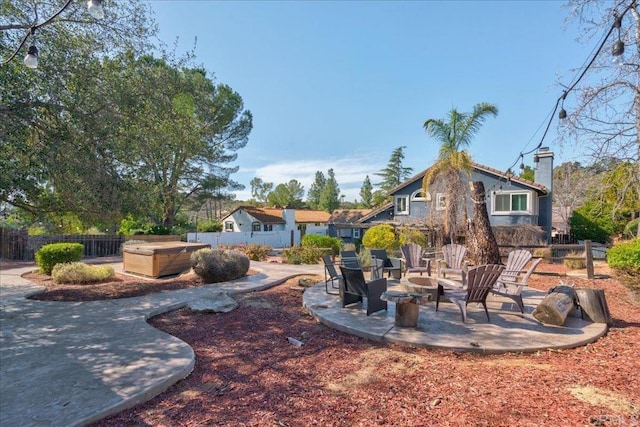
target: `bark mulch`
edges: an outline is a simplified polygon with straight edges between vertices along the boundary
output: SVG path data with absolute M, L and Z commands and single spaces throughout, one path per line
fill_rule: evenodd
M 101 421 L 96 425 L 165 426 L 365 426 L 378 425 L 401 426 L 453 426 L 474 425 L 497 426 L 582 426 L 587 425 L 640 426 L 640 305 L 637 298 L 613 278 L 594 280 L 562 278 L 579 286 L 602 287 L 615 321 L 607 336 L 592 344 L 576 349 L 525 354 L 481 355 L 421 349 L 377 343 L 338 332 L 317 323 L 301 308 L 301 292 L 296 285 L 297 279 L 265 291 L 241 296 L 239 308 L 227 314 L 194 314 L 185 308 L 150 319 L 152 325 L 189 343 L 196 353 L 196 367 L 191 375 L 154 399 Z M 531 285 L 546 290 L 559 283 L 558 276 L 536 276 Z M 293 337 L 304 342 L 302 347 L 291 345 L 286 337 Z
M 150 319 L 150 324 L 187 342 L 196 353 L 196 365 L 192 374 L 152 400 L 101 421 L 97 426 L 203 426 L 365 426 L 378 425 L 401 426 L 453 426 L 474 425 L 497 426 L 640 426 L 640 298 L 613 278 L 590 280 L 566 276 L 568 272 L 562 265 L 540 264 L 539 272 L 546 274 L 532 276 L 529 284 L 544 291 L 563 281 L 581 287 L 603 287 L 614 322 L 608 334 L 597 342 L 575 349 L 524 354 L 482 355 L 421 349 L 377 343 L 336 331 L 319 324 L 303 311 L 297 278 L 265 291 L 237 296 L 241 307 L 227 314 L 195 314 L 184 308 Z M 35 277 L 31 280 L 45 284 L 47 290 L 39 299 L 84 300 L 121 297 L 167 289 L 199 285 L 194 277 L 150 281 L 121 276 L 119 281 L 106 284 L 57 288 L 44 277 Z M 292 337 L 305 342 L 301 348 L 290 344 L 286 337 Z

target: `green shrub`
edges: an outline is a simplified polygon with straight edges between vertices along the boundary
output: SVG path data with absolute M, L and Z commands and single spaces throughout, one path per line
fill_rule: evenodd
M 206 283 L 215 283 L 233 280 L 244 276 L 249 269 L 250 261 L 246 254 L 235 250 L 215 249 L 200 249 L 192 254 L 190 260 L 193 271 Z
M 636 218 L 625 225 L 623 232 L 623 236 L 627 238 L 632 238 L 637 235 L 637 231 L 639 226 L 640 226 L 640 218 Z
M 582 269 L 586 268 L 586 262 L 585 257 L 586 257 L 585 253 L 571 252 L 567 256 L 563 261 L 565 266 L 571 269 Z
M 117 233 L 123 235 L 141 235 L 146 234 L 146 230 L 151 226 L 146 220 L 136 219 L 129 215 L 121 221 L 119 229 Z
M 84 248 L 82 244 L 78 243 L 52 243 L 54 244 L 43 245 L 35 254 L 36 264 L 44 274 L 50 275 L 53 269 L 56 264 L 80 261 L 82 259 Z
M 363 237 L 363 243 L 365 247 L 377 249 L 392 249 L 397 247 L 396 238 L 392 226 L 388 224 L 379 224 L 367 230 Z
M 587 202 L 582 206 L 574 211 L 569 220 L 571 231 L 575 239 L 582 240 L 591 240 L 596 242 L 605 243 L 610 236 L 616 235 L 622 233 L 625 225 L 628 221 L 622 212 L 614 212 L 613 207 L 607 204 L 603 204 L 596 200 L 592 200 Z
M 253 243 L 246 245 L 218 245 L 217 249 L 235 250 L 243 253 L 247 255 L 250 260 L 257 261 L 264 261 L 268 259 L 268 255 L 272 250 L 272 246 L 260 244 Z
M 76 284 L 101 282 L 115 277 L 115 272 L 112 266 L 107 265 L 101 266 L 94 266 L 79 262 L 73 262 L 69 263 L 65 263 L 57 264 L 53 267 L 52 276 L 54 283 L 72 283 Z
M 197 227 L 197 231 L 202 233 L 205 232 L 222 232 L 223 228 L 223 227 L 222 223 L 216 220 L 203 220 L 198 222 Z
M 291 264 L 317 264 L 319 261 L 323 254 L 323 250 L 321 248 L 311 247 L 307 247 L 296 246 L 284 249 L 281 254 L 284 263 Z
M 609 266 L 622 273 L 634 276 L 640 276 L 640 239 L 635 239 L 630 241 L 618 244 L 609 249 L 606 256 Z
M 302 237 L 301 244 L 302 247 L 329 248 L 331 249 L 331 255 L 338 255 L 342 246 L 342 241 L 338 238 L 325 235 L 313 234 L 308 234 Z
M 146 234 L 155 235 L 170 235 L 172 232 L 172 227 L 169 227 L 161 225 L 154 225 L 150 227 L 149 227 Z
M 416 228 L 412 228 L 408 226 L 402 226 L 398 228 L 398 237 L 399 245 L 405 245 L 409 243 L 414 243 L 419 245 L 424 248 L 428 246 L 427 239 L 424 233 Z

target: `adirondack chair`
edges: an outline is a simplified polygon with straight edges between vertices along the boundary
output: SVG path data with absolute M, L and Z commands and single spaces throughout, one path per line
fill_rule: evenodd
M 483 305 L 488 321 L 490 321 L 486 303 L 487 296 L 503 271 L 505 266 L 492 264 L 487 264 L 468 269 L 467 275 L 467 285 L 466 289 L 455 289 L 445 288 L 440 284 L 438 284 L 438 290 L 436 298 L 436 311 L 438 311 L 440 297 L 443 296 L 458 306 L 461 312 L 463 323 L 467 322 L 467 304 L 475 302 Z
M 387 272 L 390 278 L 393 275 L 394 278 L 399 279 L 401 278 L 402 264 L 402 260 L 395 258 L 389 258 L 385 249 L 372 249 L 370 250 L 372 258 L 382 260 L 383 264 L 383 272 Z
M 426 272 L 428 276 L 431 276 L 431 259 L 422 259 L 423 249 L 419 244 L 412 243 L 401 246 L 401 250 L 404 258 L 405 266 L 404 276 L 411 272 L 419 272 L 421 276 L 423 272 Z
M 342 265 L 352 268 L 361 268 L 360 264 L 358 260 L 357 255 L 355 251 L 342 251 L 340 255 L 341 262 L 341 266 Z
M 521 312 L 524 313 L 524 303 L 521 295 L 523 290 L 527 285 L 527 281 L 540 262 L 542 261 L 542 258 L 536 258 L 531 264 L 527 270 L 523 270 L 525 263 L 519 270 L 511 269 L 508 261 L 505 269 L 490 292 L 494 295 L 503 296 L 513 300 L 518 306 Z M 511 253 L 509 257 L 511 259 Z
M 355 303 L 363 301 L 363 298 L 367 298 L 367 316 L 381 310 L 387 310 L 387 302 L 382 300 L 381 296 L 387 289 L 387 278 L 382 278 L 366 282 L 364 276 L 362 269 L 355 269 L 343 266 L 339 266 L 344 280 L 341 284 L 341 288 L 340 292 L 342 301 L 342 307 Z
M 443 258 L 436 260 L 437 277 L 446 278 L 446 274 L 450 273 L 460 275 L 464 287 L 466 284 L 466 277 L 468 269 L 468 264 L 464 259 L 467 250 L 464 246 L 456 244 L 450 244 L 442 246 L 442 252 Z
M 325 289 L 327 294 L 331 294 L 335 295 L 339 294 L 340 285 L 340 281 L 344 279 L 342 277 L 338 272 L 334 263 L 329 255 L 322 256 L 325 269 Z M 333 293 L 330 289 L 335 290 Z M 331 282 L 331 286 L 329 286 L 329 282 Z

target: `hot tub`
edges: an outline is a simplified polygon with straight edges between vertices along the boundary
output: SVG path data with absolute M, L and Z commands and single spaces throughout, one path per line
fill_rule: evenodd
M 156 278 L 166 276 L 177 274 L 190 268 L 190 256 L 195 251 L 204 248 L 210 248 L 210 244 L 178 242 L 157 242 L 155 243 L 143 243 L 130 245 L 126 245 L 123 250 L 123 255 L 124 271 Z

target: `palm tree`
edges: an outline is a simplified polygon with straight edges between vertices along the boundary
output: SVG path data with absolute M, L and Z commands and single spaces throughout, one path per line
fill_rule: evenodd
M 458 228 L 459 210 L 462 206 L 465 219 L 467 218 L 466 205 L 467 188 L 466 184 L 472 168 L 472 160 L 465 148 L 470 145 L 471 141 L 489 115 L 497 116 L 498 110 L 496 106 L 488 103 L 480 103 L 475 105 L 471 113 L 461 113 L 454 108 L 449 113 L 446 121 L 441 119 L 427 119 L 423 126 L 428 134 L 441 144 L 438 159 L 427 171 L 423 179 L 423 189 L 425 193 L 437 181 L 444 184 L 444 198 L 445 208 L 444 229 L 445 235 L 448 235 L 451 242 L 455 242 L 455 235 Z

